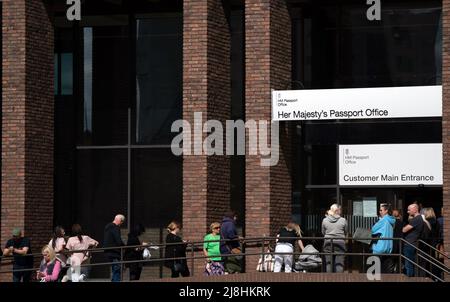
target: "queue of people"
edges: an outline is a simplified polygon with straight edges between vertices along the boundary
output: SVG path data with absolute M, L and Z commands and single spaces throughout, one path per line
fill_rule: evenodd
M 385 203 L 379 205 L 379 219 L 371 228 L 372 243 L 371 247 L 372 253 L 381 257 L 381 273 L 391 273 L 404 271 L 407 276 L 426 276 L 425 272 L 417 274 L 417 265 L 430 271 L 436 276 L 440 276 L 439 268 L 416 256 L 418 248 L 439 261 L 443 260 L 440 253 L 436 253 L 434 247 L 443 253 L 443 220 L 436 218 L 433 208 L 423 208 L 416 202 L 408 206 L 408 222 L 404 223 L 400 211 Z M 42 282 L 71 281 L 75 282 L 84 280 L 89 277 L 90 249 L 98 246 L 99 242 L 84 234 L 79 224 L 74 224 L 71 230 L 72 236 L 67 239 L 64 228 L 57 226 L 49 243 L 42 248 L 42 260 L 35 278 Z M 237 216 L 235 212 L 228 211 L 220 222 L 211 223 L 209 233 L 204 236 L 203 251 L 205 258 L 205 275 L 217 275 L 239 273 L 243 271 L 243 258 L 241 246 L 242 238 L 238 234 L 236 226 Z M 125 215 L 117 214 L 113 221 L 105 226 L 103 246 L 105 256 L 111 264 L 111 282 L 122 281 L 122 268 L 121 259 L 132 262 L 126 264 L 130 274 L 130 280 L 139 280 L 143 265 L 143 250 L 149 244 L 138 239 L 146 231 L 142 224 L 135 225 L 128 235 L 127 246 L 134 246 L 126 250 L 125 256 L 121 247 L 126 246 L 122 240 L 120 228 L 125 221 Z M 334 202 L 330 207 L 322 221 L 323 247 L 326 272 L 343 272 L 345 260 L 343 253 L 347 252 L 348 223 L 341 213 L 342 207 Z M 301 253 L 305 248 L 302 239 L 302 232 L 299 225 L 294 222 L 290 222 L 278 230 L 274 255 L 273 272 L 292 272 L 294 267 L 294 252 L 297 245 Z M 30 239 L 24 236 L 23 230 L 16 228 L 4 248 L 3 256 L 13 256 L 13 282 L 30 282 L 33 262 Z M 173 221 L 167 227 L 167 234 L 165 244 L 164 265 L 170 269 L 172 278 L 191 276 L 186 259 L 187 241 L 181 238 L 181 223 Z M 398 261 L 399 257 L 389 256 L 401 252 L 406 259 L 403 263 Z M 390 240 L 385 238 L 404 238 L 405 243 L 400 245 L 398 240 Z

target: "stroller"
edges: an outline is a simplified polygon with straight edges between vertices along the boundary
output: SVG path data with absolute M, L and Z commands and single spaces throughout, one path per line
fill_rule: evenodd
M 315 249 L 313 245 L 309 244 L 304 249 L 301 255 L 300 254 L 297 262 L 296 260 L 294 267 L 296 272 L 297 271 L 309 272 L 316 271 L 320 271 L 322 264 L 322 259 L 319 254 L 319 250 Z M 317 253 L 317 255 L 313 255 L 312 253 Z

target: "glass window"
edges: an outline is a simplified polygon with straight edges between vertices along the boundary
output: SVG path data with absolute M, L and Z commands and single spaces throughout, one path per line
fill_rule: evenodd
M 135 142 L 141 144 L 170 144 L 176 133 L 171 133 L 171 126 L 174 120 L 182 118 L 182 25 L 182 17 L 172 17 L 141 19 L 137 20 L 136 27 L 136 109 L 135 125 L 136 129 Z
M 127 143 L 128 121 L 128 111 L 130 95 L 130 75 L 129 38 L 128 26 L 100 26 L 83 28 L 81 32 L 83 45 L 82 53 L 79 57 L 81 68 L 82 98 L 78 107 L 78 145 L 123 145 Z
M 350 1 L 342 1 L 338 4 L 331 4 L 315 0 L 312 5 L 304 8 L 305 13 L 300 22 L 293 22 L 294 45 L 304 44 L 303 49 L 293 48 L 295 73 L 294 79 L 302 79 L 304 74 L 304 84 L 309 88 L 332 88 L 431 85 L 441 84 L 442 54 L 441 12 L 442 8 L 441 1 L 391 1 L 382 4 L 381 21 L 369 21 L 366 17 L 367 6 L 355 4 Z
M 59 58 L 58 58 L 59 56 L 56 52 L 54 55 L 54 95 L 57 95 L 59 91 L 59 62 L 58 64 Z
M 75 218 L 92 237 L 101 241 L 103 237 L 103 228 L 107 223 L 112 221 L 115 215 L 121 213 L 127 215 L 127 150 L 77 150 L 77 198 L 75 207 Z M 123 233 L 125 240 L 127 232 L 124 229 Z
M 59 56 L 61 56 L 61 95 L 72 95 L 73 93 L 73 54 L 71 53 L 63 53 Z
M 170 221 L 175 220 L 181 221 L 182 215 L 182 158 L 174 156 L 169 149 L 136 149 L 132 151 L 132 175 L 131 179 L 132 189 L 132 215 L 134 223 L 141 223 L 146 227 L 155 228 L 168 225 Z

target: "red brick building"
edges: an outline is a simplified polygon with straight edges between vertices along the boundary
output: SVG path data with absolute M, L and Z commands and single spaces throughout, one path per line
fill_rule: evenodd
M 447 219 L 450 210 L 449 116 L 449 1 L 400 0 L 382 4 L 380 21 L 369 21 L 365 15 L 370 6 L 363 1 L 253 0 L 212 0 L 128 1 L 122 0 L 82 1 L 80 21 L 67 21 L 67 6 L 63 0 L 3 0 L 1 4 L 2 36 L 2 106 L 1 243 L 5 243 L 14 227 L 22 227 L 32 240 L 34 252 L 49 240 L 54 226 L 63 225 L 68 231 L 73 223 L 79 222 L 91 236 L 102 241 L 103 227 L 118 213 L 126 214 L 128 225 L 123 234 L 134 224 L 143 223 L 147 229 L 147 240 L 163 242 L 166 225 L 174 219 L 182 222 L 184 239 L 201 240 L 212 221 L 219 221 L 229 207 L 238 212 L 240 233 L 246 237 L 273 236 L 290 219 L 298 220 L 307 236 L 318 234 L 322 215 L 332 202 L 342 203 L 345 215 L 354 216 L 353 201 L 374 196 L 378 203 L 388 201 L 405 213 L 408 203 L 417 200 Z M 271 90 L 422 86 L 443 85 L 442 117 L 361 121 L 281 122 L 279 160 L 274 167 L 261 167 L 259 155 L 192 155 L 176 156 L 171 152 L 172 122 L 180 118 L 193 122 L 194 112 L 202 112 L 203 120 L 271 120 Z M 427 186 L 343 187 L 338 184 L 337 154 L 339 144 L 364 144 L 443 143 L 443 185 Z M 450 251 L 450 229 L 447 223 L 444 230 L 445 247 Z M 247 268 L 253 270 L 256 259 L 248 258 Z

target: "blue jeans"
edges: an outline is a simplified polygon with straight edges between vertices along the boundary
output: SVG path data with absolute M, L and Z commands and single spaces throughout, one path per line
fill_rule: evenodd
M 117 263 L 115 263 L 111 265 L 112 273 L 112 277 L 111 281 L 114 282 L 120 282 L 121 280 L 121 264 Z M 109 261 L 114 262 L 119 262 L 119 259 L 112 259 Z
M 406 274 L 408 277 L 414 277 L 415 275 L 415 265 L 412 263 L 415 262 L 416 250 L 413 246 L 407 245 L 405 247 L 404 245 L 403 253 L 405 257 L 412 261 L 405 260 L 405 264 Z

